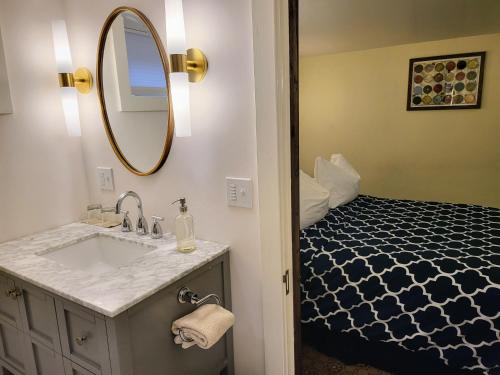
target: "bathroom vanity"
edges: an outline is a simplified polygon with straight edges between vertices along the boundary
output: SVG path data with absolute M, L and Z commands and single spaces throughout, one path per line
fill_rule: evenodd
M 225 309 L 231 309 L 229 274 L 229 247 L 211 242 L 197 240 L 197 250 L 189 254 L 177 253 L 175 237 L 167 235 L 160 239 L 154 239 L 131 232 L 123 233 L 117 230 L 76 223 L 0 245 L 0 375 L 175 375 L 190 374 L 209 375 L 234 374 L 231 330 L 212 348 L 205 350 L 195 347 L 184 350 L 174 343 L 170 328 L 174 320 L 194 310 L 196 306 L 178 301 L 178 291 L 185 285 L 201 297 L 213 293 L 219 296 Z

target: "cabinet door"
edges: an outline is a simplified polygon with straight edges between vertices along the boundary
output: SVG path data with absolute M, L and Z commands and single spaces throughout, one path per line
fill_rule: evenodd
M 76 364 L 72 362 L 66 358 L 64 358 L 65 374 L 66 375 L 95 375 L 95 374 Z
M 40 289 L 26 283 L 17 283 L 22 294 L 22 298 L 19 299 L 20 311 L 23 324 L 23 329 L 34 339 L 60 354 L 61 350 L 54 298 L 46 294 Z
M 81 307 L 75 304 L 64 301 L 56 300 L 56 307 L 60 331 L 60 335 L 63 355 L 75 363 L 89 370 L 97 375 L 107 375 L 111 374 L 110 360 L 105 321 L 102 317 L 90 310 Z
M 20 314 L 18 302 L 18 297 L 16 294 L 17 290 L 13 281 L 2 274 L 0 274 L 0 321 L 2 320 L 7 323 L 17 328 L 21 328 Z
M 32 356 L 31 361 L 32 365 L 30 371 L 29 369 L 28 374 L 33 375 L 65 375 L 63 360 L 61 354 L 57 353 L 44 345 L 32 339 L 30 343 L 31 347 L 30 346 Z
M 180 304 L 177 299 L 178 292 L 181 287 L 187 286 L 201 296 L 214 293 L 221 297 L 224 305 L 230 309 L 230 302 L 226 297 L 223 264 L 220 262 L 194 272 L 178 282 L 153 296 L 149 299 L 131 308 L 127 313 L 129 321 L 130 337 L 133 338 L 130 343 L 133 358 L 134 374 L 161 375 L 169 374 L 182 375 L 210 375 L 219 374 L 228 364 L 232 356 L 229 344 L 231 330 L 222 339 L 207 351 L 196 347 L 185 350 L 175 344 L 170 328 L 173 321 L 195 310 L 196 306 L 189 304 Z
M 23 374 L 15 369 L 0 358 L 0 375 L 23 375 Z
M 0 321 L 0 359 L 1 359 L 17 371 L 23 373 L 27 373 L 29 366 L 29 348 L 27 338 L 21 331 L 8 324 L 4 323 Z

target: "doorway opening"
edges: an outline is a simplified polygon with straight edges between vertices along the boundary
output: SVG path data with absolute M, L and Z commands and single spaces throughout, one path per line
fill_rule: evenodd
M 420 11 L 421 1 L 321 0 L 289 0 L 290 76 L 290 115 L 295 355 L 295 373 L 318 374 L 492 374 L 500 370 L 499 322 L 500 228 L 500 138 L 495 90 L 500 88 L 495 67 L 500 61 L 500 3 L 488 0 L 469 2 L 462 0 L 425 1 L 425 17 Z

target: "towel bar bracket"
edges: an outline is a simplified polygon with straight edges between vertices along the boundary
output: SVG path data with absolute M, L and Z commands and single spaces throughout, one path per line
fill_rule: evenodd
M 215 294 L 209 294 L 204 297 L 200 298 L 197 294 L 187 287 L 182 287 L 178 293 L 178 300 L 180 304 L 188 303 L 199 306 L 211 299 L 214 299 L 217 305 L 221 305 L 221 300 L 219 296 Z

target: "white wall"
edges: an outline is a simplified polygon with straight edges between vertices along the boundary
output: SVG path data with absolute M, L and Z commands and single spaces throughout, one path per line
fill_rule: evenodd
M 172 230 L 177 208 L 169 204 L 180 196 L 187 196 L 189 208 L 195 219 L 195 228 L 197 236 L 230 244 L 232 248 L 231 257 L 231 270 L 233 309 L 236 315 L 236 324 L 234 329 L 236 374 L 264 374 L 264 350 L 262 320 L 260 242 L 259 233 L 258 196 L 254 199 L 255 207 L 250 210 L 227 207 L 225 199 L 225 176 L 249 176 L 257 183 L 256 143 L 251 11 L 250 0 L 184 0 L 188 45 L 201 48 L 206 54 L 210 65 L 208 75 L 202 83 L 192 86 L 191 95 L 192 123 L 192 138 L 175 138 L 169 159 L 158 173 L 149 177 L 138 177 L 131 174 L 119 163 L 107 141 L 101 121 L 95 89 L 91 94 L 81 98 L 82 136 L 91 200 L 95 202 L 114 203 L 118 194 L 131 188 L 143 197 L 146 215 L 161 215 L 166 217 L 165 229 Z M 95 71 L 95 54 L 100 27 L 108 13 L 118 5 L 136 6 L 146 14 L 164 38 L 164 0 L 87 1 L 84 8 L 79 1 L 66 0 L 68 21 L 71 43 L 75 47 L 74 60 L 80 65 L 91 67 Z M 95 170 L 97 166 L 110 166 L 114 168 L 116 188 L 115 193 L 104 193 L 98 190 Z
M 10 114 L 0 115 L 0 206 L 2 211 L 0 215 L 0 242 L 77 220 L 83 211 L 88 198 L 80 139 L 67 137 L 60 99 L 56 67 L 52 43 L 51 22 L 52 18 L 63 16 L 60 0 L 47 0 L 42 2 L 34 0 L 1 0 L 0 5 L 0 20 L 14 112 Z

